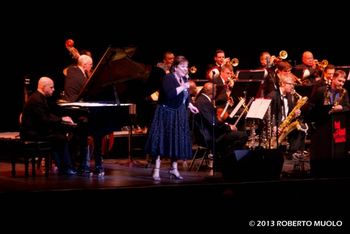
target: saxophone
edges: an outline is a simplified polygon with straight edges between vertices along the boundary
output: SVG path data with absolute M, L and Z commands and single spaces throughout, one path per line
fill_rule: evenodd
M 288 134 L 295 129 L 301 130 L 306 132 L 308 129 L 307 125 L 306 125 L 299 120 L 294 120 L 296 121 L 292 122 L 296 116 L 295 112 L 299 109 L 307 102 L 308 98 L 307 95 L 303 97 L 294 90 L 293 90 L 292 94 L 298 99 L 297 103 L 295 106 L 285 119 L 280 125 L 278 129 L 279 129 L 280 134 L 276 143 L 276 141 L 271 142 L 271 148 L 277 148 L 277 142 L 279 146 L 285 139 Z
M 345 90 L 347 89 L 341 88 L 339 92 L 340 94 L 336 101 L 334 103 L 332 108 L 329 112 L 329 114 L 330 114 L 334 112 L 334 107 L 338 105 L 339 105 L 347 91 Z

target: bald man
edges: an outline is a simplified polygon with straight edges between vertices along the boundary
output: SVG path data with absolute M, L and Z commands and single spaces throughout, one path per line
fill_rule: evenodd
M 233 149 L 238 149 L 244 147 L 246 143 L 248 138 L 246 133 L 242 131 L 237 130 L 236 126 L 234 125 L 218 121 L 216 110 L 213 105 L 212 101 L 213 97 L 213 84 L 210 82 L 205 83 L 203 88 L 196 100 L 195 105 L 198 109 L 200 114 L 196 115 L 195 120 L 196 124 L 198 124 L 197 128 L 201 130 L 201 133 L 206 140 L 208 145 L 212 146 L 213 137 L 212 136 L 212 129 L 215 125 L 214 133 L 215 131 L 215 140 L 216 148 L 217 152 L 223 156 L 231 154 Z M 213 125 L 213 119 L 216 122 Z
M 48 98 L 52 96 L 55 89 L 53 80 L 48 77 L 41 77 L 38 82 L 37 90 L 32 94 L 26 103 L 23 110 L 20 129 L 21 139 L 26 140 L 32 140 L 36 141 L 41 140 L 49 141 L 53 144 L 55 160 L 60 174 L 72 175 L 77 173 L 75 171 L 72 167 L 71 158 L 68 149 L 68 141 L 66 133 L 63 130 L 62 124 L 75 124 L 69 116 L 64 116 L 62 117 L 55 114 L 48 103 Z
M 64 96 L 65 100 L 69 102 L 73 102 L 78 101 L 78 97 L 84 85 L 89 78 L 89 73 L 91 70 L 93 65 L 93 61 L 91 57 L 87 55 L 81 55 L 78 59 L 77 66 L 70 66 L 67 71 L 67 76 L 65 77 L 64 88 Z

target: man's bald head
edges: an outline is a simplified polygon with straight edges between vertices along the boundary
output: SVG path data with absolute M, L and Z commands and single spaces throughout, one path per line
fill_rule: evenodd
M 37 90 L 41 93 L 46 96 L 52 96 L 52 95 L 54 91 L 54 83 L 52 79 L 48 77 L 41 77 L 38 82 Z

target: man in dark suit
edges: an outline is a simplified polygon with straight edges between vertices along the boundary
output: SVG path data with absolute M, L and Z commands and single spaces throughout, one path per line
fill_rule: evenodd
M 74 102 L 78 101 L 79 95 L 83 88 L 89 77 L 90 72 L 93 65 L 93 61 L 91 57 L 87 55 L 82 55 L 78 57 L 77 66 L 70 66 L 67 71 L 67 76 L 65 77 L 64 92 L 64 97 L 66 101 L 70 102 Z M 88 118 L 86 113 L 86 115 L 81 112 L 79 112 L 73 117 L 78 124 L 73 141 L 75 141 L 78 148 L 71 150 L 80 158 L 80 162 L 79 173 L 81 175 L 90 175 L 90 156 L 91 154 L 90 149 L 88 146 Z
M 346 112 L 349 112 L 350 108 L 349 97 L 347 92 L 344 88 L 344 84 L 346 80 L 346 73 L 341 70 L 336 70 L 330 84 L 328 85 L 321 85 L 314 89 L 309 101 L 303 110 L 312 124 L 313 130 L 311 137 L 310 156 L 310 167 L 311 175 L 317 177 L 349 176 L 348 170 L 349 166 L 349 161 L 347 155 L 342 155 L 341 150 L 335 150 L 337 144 L 340 145 L 343 143 L 338 143 L 333 139 L 333 135 L 337 133 L 337 124 L 340 128 L 344 128 L 344 132 L 346 132 L 344 126 L 347 120 L 336 119 L 337 116 L 342 116 L 342 114 L 337 114 L 335 113 L 345 112 L 343 116 L 346 116 Z M 346 143 L 346 137 L 344 139 Z
M 287 73 L 279 75 L 279 84 L 278 88 L 270 92 L 266 97 L 271 99 L 271 116 L 274 116 L 272 126 L 276 126 L 278 128 L 274 130 L 278 132 L 278 136 L 288 129 L 282 129 L 281 125 L 285 125 L 287 123 L 284 121 L 291 121 L 285 128 L 289 127 L 295 119 L 301 115 L 300 107 L 295 109 L 293 113 L 292 112 L 294 108 L 297 104 L 300 97 L 296 97 L 294 88 L 295 84 L 293 76 Z M 299 157 L 305 148 L 305 139 L 307 126 L 301 126 L 304 131 L 301 131 L 297 129 L 292 129 L 288 136 L 289 149 L 290 157 L 295 153 L 297 154 L 293 155 Z
M 26 103 L 21 118 L 21 130 L 20 128 L 21 139 L 26 140 L 45 140 L 49 141 L 53 144 L 55 160 L 60 174 L 66 174 L 71 175 L 76 174 L 75 170 L 72 168 L 72 164 L 68 148 L 68 136 L 66 132 L 62 130 L 63 129 L 63 124 L 74 124 L 73 120 L 68 116 L 64 116 L 62 117 L 54 114 L 52 107 L 49 105 L 48 98 L 51 97 L 54 91 L 54 82 L 49 77 L 43 77 L 39 79 L 37 89 L 30 97 Z
M 78 59 L 78 61 L 77 66 L 70 66 L 67 71 L 67 76 L 65 77 L 64 88 L 64 99 L 69 102 L 73 102 L 78 101 L 78 97 L 84 85 L 89 78 L 88 75 L 93 65 L 93 62 L 91 57 L 87 55 L 81 55 Z
M 218 121 L 215 109 L 212 102 L 213 94 L 213 84 L 208 82 L 204 84 L 202 91 L 198 96 L 195 103 L 199 111 L 198 117 L 197 115 L 195 120 L 201 119 L 203 124 L 202 133 L 208 144 L 212 149 L 213 143 L 211 142 L 215 142 L 215 147 L 218 153 L 222 156 L 232 153 L 232 150 L 244 147 L 246 143 L 248 138 L 246 133 L 242 131 L 237 130 L 236 126 L 226 123 Z M 213 130 L 212 132 L 213 124 L 215 127 L 214 131 L 215 133 L 215 141 L 213 139 Z

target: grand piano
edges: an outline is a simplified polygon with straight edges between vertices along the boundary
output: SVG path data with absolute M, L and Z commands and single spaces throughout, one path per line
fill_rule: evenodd
M 132 60 L 130 55 L 134 52 L 134 48 L 114 48 L 108 47 L 93 72 L 90 78 L 84 85 L 79 95 L 78 102 L 61 102 L 59 105 L 64 113 L 73 117 L 83 115 L 88 117 L 88 127 L 89 135 L 92 135 L 94 139 L 95 164 L 102 164 L 102 154 L 101 150 L 103 137 L 117 130 L 120 130 L 122 126 L 131 126 L 135 120 L 137 103 L 143 103 L 147 95 L 152 91 L 145 88 L 148 82 L 149 73 L 145 66 Z

